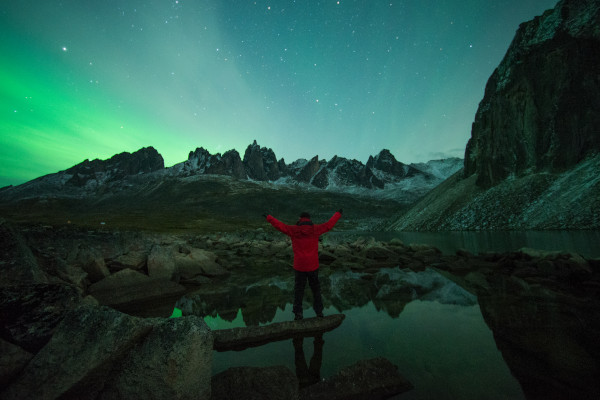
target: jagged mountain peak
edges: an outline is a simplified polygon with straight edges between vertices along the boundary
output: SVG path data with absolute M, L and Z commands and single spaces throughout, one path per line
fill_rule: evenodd
M 126 176 L 153 172 L 164 168 L 164 160 L 157 150 L 152 147 L 145 147 L 133 153 L 125 152 L 117 154 L 106 160 L 95 159 L 91 161 L 87 159 L 80 163 L 64 171 L 65 175 L 70 176 L 66 183 L 76 186 L 83 186 L 87 184 L 91 181 L 97 183 L 107 181 L 113 181 L 121 179 Z
M 202 146 L 189 152 L 187 160 L 165 169 L 162 156 L 152 147 L 143 148 L 133 153 L 120 153 L 106 160 L 87 160 L 67 170 L 45 176 L 17 187 L 8 188 L 1 193 L 5 199 L 44 196 L 82 197 L 105 193 L 107 189 L 114 191 L 167 177 L 176 179 L 199 175 L 222 175 L 244 180 L 271 182 L 279 184 L 302 184 L 333 191 L 352 192 L 357 190 L 364 194 L 375 194 L 374 189 L 386 191 L 385 197 L 394 198 L 398 195 L 404 202 L 419 197 L 442 181 L 444 177 L 432 178 L 430 174 L 398 162 L 389 150 L 384 150 L 374 157 L 370 157 L 368 166 L 357 160 L 336 156 L 328 161 L 316 155 L 309 159 L 299 159 L 287 165 L 283 159 L 278 160 L 273 150 L 259 145 L 256 140 L 246 148 L 243 159 L 236 150 L 213 154 Z

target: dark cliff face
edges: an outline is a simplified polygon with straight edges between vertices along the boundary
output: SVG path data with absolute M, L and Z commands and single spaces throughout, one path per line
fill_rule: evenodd
M 255 140 L 252 145 L 249 145 L 245 152 L 243 162 L 247 174 L 249 178 L 261 181 L 272 180 L 277 180 L 281 175 L 278 162 L 272 149 L 264 147 L 260 147 Z
M 492 187 L 511 175 L 519 176 L 542 171 L 558 172 L 574 166 L 589 155 L 600 151 L 600 0 L 563 0 L 542 16 L 521 25 L 504 59 L 488 81 L 484 97 L 479 106 L 472 129 L 472 136 L 466 148 L 464 165 L 465 177 L 477 173 L 477 186 Z
M 222 155 L 219 153 L 213 155 L 205 149 L 201 147 L 196 149 L 194 152 L 190 152 L 188 158 L 189 168 L 202 173 L 220 175 L 229 175 L 239 179 L 243 179 L 246 177 L 246 173 L 238 152 L 235 150 L 228 151 Z
M 134 175 L 142 173 L 148 173 L 159 170 L 164 169 L 164 161 L 162 156 L 152 147 L 145 147 L 133 153 L 124 152 L 116 155 L 107 160 L 102 160 L 96 159 L 91 161 L 87 160 L 66 170 L 65 172 L 74 176 L 66 183 L 76 186 L 83 186 L 90 180 L 95 180 L 99 178 L 99 175 L 104 175 L 108 181 L 113 181 L 121 179 L 129 175 Z

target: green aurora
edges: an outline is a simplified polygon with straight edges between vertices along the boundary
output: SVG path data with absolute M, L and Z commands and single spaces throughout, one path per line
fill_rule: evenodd
M 167 166 L 186 160 L 189 152 L 201 146 L 214 153 L 236 148 L 241 154 L 254 139 L 290 162 L 315 155 L 329 159 L 335 154 L 364 161 L 386 147 L 400 160 L 407 163 L 452 156 L 462 157 L 477 106 L 483 95 L 485 83 L 504 54 L 519 24 L 556 5 L 554 0 L 455 1 L 411 0 L 381 2 L 353 1 L 298 1 L 169 0 L 159 1 L 25 0 L 5 3 L 0 11 L 0 186 L 17 184 L 76 165 L 85 159 L 108 158 L 117 153 L 153 145 L 163 156 Z

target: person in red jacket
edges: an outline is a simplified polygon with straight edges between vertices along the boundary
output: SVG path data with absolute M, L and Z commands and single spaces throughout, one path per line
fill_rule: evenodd
M 270 215 L 265 215 L 268 222 L 274 227 L 291 238 L 294 257 L 293 267 L 295 271 L 295 291 L 293 309 L 295 316 L 295 320 L 299 320 L 303 318 L 303 314 L 302 303 L 307 279 L 313 293 L 314 301 L 313 307 L 318 317 L 322 317 L 323 306 L 318 275 L 319 262 L 318 251 L 318 243 L 320 235 L 330 231 L 341 217 L 343 210 L 339 210 L 326 223 L 315 225 L 311 220 L 310 215 L 306 212 L 301 213 L 300 218 L 295 225 L 287 225 Z

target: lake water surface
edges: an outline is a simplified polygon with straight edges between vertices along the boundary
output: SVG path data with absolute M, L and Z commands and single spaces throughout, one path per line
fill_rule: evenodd
M 302 341 L 284 340 L 240 351 L 214 352 L 213 370 L 215 374 L 235 366 L 268 366 L 283 365 L 296 372 L 300 381 L 329 378 L 343 368 L 364 359 L 385 357 L 398 367 L 400 373 L 414 385 L 414 389 L 399 396 L 403 399 L 523 399 L 600 398 L 600 317 L 598 298 L 574 297 L 537 284 L 529 284 L 508 276 L 499 276 L 482 297 L 458 278 L 430 269 L 418 272 L 396 268 L 383 269 L 375 274 L 347 271 L 333 271 L 322 267 L 321 282 L 326 314 L 343 313 L 346 317 L 341 326 L 318 337 L 306 337 Z M 181 299 L 177 304 L 183 315 L 200 315 L 213 330 L 292 320 L 293 272 L 274 265 L 244 271 L 244 275 L 233 275 L 221 284 L 212 284 Z M 555 251 L 576 252 L 587 257 L 600 257 L 599 232 L 491 232 L 341 234 L 327 235 L 327 240 L 344 240 L 352 236 L 372 236 L 381 241 L 397 237 L 406 243 L 425 243 L 433 245 L 450 255 L 462 247 L 474 253 L 512 251 L 525 247 Z M 314 317 L 308 287 L 305 299 L 305 317 Z
M 408 304 L 398 318 L 393 318 L 386 311 L 378 310 L 371 301 L 364 306 L 344 311 L 346 318 L 340 327 L 323 335 L 322 354 L 322 364 L 319 370 L 321 378 L 326 378 L 336 373 L 340 368 L 364 359 L 384 357 L 399 367 L 399 372 L 414 385 L 414 389 L 398 397 L 404 399 L 525 399 L 518 381 L 512 375 L 495 344 L 493 334 L 484 322 L 478 305 L 466 306 L 442 304 L 435 301 L 423 301 L 417 300 Z M 295 347 L 291 339 L 237 352 L 214 352 L 213 372 L 217 373 L 235 366 L 261 366 L 286 365 L 292 372 L 296 371 Z M 207 317 L 206 322 L 214 329 L 244 325 L 241 314 L 234 322 L 227 322 L 219 318 Z M 302 340 L 306 365 L 310 364 L 315 352 L 315 337 Z M 291 315 L 291 304 L 278 312 L 273 322 L 289 320 Z M 336 313 L 337 309 L 330 307 L 324 314 Z M 306 311 L 307 317 L 312 311 Z
M 436 232 L 332 232 L 327 234 L 334 240 L 339 240 L 345 237 L 372 237 L 381 241 L 388 241 L 397 237 L 406 244 L 415 243 L 422 243 L 431 245 L 436 247 L 446 254 L 453 254 L 459 249 L 465 249 L 475 254 L 487 252 L 510 252 L 525 247 L 551 251 L 575 252 L 585 257 L 592 258 L 600 257 L 600 231 L 458 231 Z

